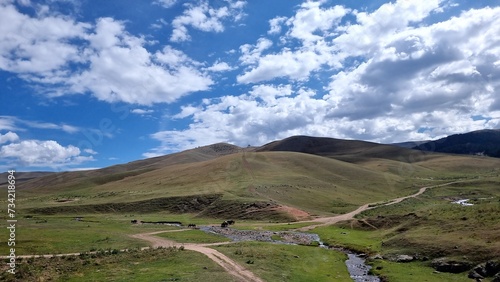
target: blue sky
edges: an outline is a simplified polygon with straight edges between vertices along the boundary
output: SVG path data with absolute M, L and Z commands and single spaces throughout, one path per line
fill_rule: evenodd
M 383 1 L 311 1 L 285 0 L 261 1 L 226 0 L 203 1 L 157 0 L 82 0 L 0 0 L 0 169 L 64 171 L 97 168 L 170 153 L 218 142 L 228 142 L 240 146 L 257 145 L 299 134 L 371 141 L 386 143 L 440 138 L 447 135 L 500 126 L 500 1 L 417 0 Z

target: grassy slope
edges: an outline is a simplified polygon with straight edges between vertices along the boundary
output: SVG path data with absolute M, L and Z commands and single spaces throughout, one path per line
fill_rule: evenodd
M 108 176 L 109 181 L 102 180 L 101 185 L 87 182 L 75 184 L 68 180 L 69 185 L 66 189 L 59 188 L 53 190 L 49 187 L 26 188 L 19 192 L 23 202 L 23 207 L 95 204 L 111 202 L 129 202 L 161 197 L 185 196 L 189 195 L 222 193 L 227 200 L 271 200 L 312 211 L 316 213 L 343 212 L 343 210 L 332 210 L 339 207 L 347 210 L 371 200 L 384 200 L 396 194 L 405 194 L 410 192 L 400 191 L 402 178 L 396 175 L 383 173 L 356 165 L 336 160 L 312 155 L 289 152 L 265 152 L 227 155 L 213 160 L 186 164 L 172 165 L 163 168 L 137 174 L 132 173 L 125 177 L 112 175 Z
M 387 231 L 383 238 L 385 253 L 419 253 L 423 256 L 435 257 L 446 256 L 459 258 L 465 255 L 467 259 L 476 262 L 482 261 L 500 256 L 500 223 L 497 218 L 500 213 L 500 178 L 494 178 L 487 180 L 478 180 L 459 183 L 454 185 L 430 190 L 417 199 L 409 200 L 393 206 L 383 207 L 366 212 L 362 215 L 369 223 Z M 462 206 L 451 202 L 460 199 L 470 199 L 474 206 Z

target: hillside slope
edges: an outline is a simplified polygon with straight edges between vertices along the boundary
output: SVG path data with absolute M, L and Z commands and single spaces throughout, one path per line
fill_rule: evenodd
M 244 149 L 226 144 L 217 144 L 169 155 L 91 171 L 57 173 L 19 183 L 18 190 L 23 201 L 23 208 L 49 213 L 99 211 L 154 212 L 163 210 L 173 212 L 192 212 L 202 215 L 217 217 L 277 218 L 282 210 L 297 209 L 313 214 L 335 214 L 350 211 L 365 203 L 385 200 L 414 193 L 420 187 L 445 181 L 498 173 L 500 160 L 493 158 L 436 154 L 368 142 L 297 136 L 258 147 Z
M 484 155 L 492 157 L 500 158 L 500 130 L 481 130 L 462 134 L 456 134 L 435 141 L 431 141 L 414 147 L 414 149 L 425 151 L 459 154 L 476 155 Z

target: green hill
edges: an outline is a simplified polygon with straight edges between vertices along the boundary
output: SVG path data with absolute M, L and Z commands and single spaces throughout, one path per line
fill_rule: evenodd
M 162 210 L 181 213 L 192 212 L 215 217 L 280 218 L 290 216 L 290 208 L 304 211 L 310 214 L 331 214 L 347 212 L 367 202 L 385 201 L 396 196 L 412 194 L 419 187 L 433 181 L 470 177 L 499 167 L 500 161 L 492 158 L 457 156 L 442 154 L 427 154 L 419 151 L 369 142 L 297 136 L 271 143 L 255 149 L 244 149 L 228 144 L 215 144 L 165 156 L 148 159 L 91 171 L 55 173 L 20 183 L 18 187 L 24 202 L 23 207 L 41 212 L 51 213 L 105 211 L 150 212 Z M 113 208 L 102 208 L 106 205 Z

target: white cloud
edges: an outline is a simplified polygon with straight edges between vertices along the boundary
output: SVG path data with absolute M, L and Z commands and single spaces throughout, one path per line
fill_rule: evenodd
M 240 47 L 242 54 L 239 60 L 249 66 L 244 73 L 237 77 L 238 83 L 255 83 L 272 80 L 276 78 L 285 78 L 303 81 L 308 80 L 311 74 L 326 65 L 334 67 L 341 67 L 340 60 L 336 55 L 334 47 L 329 41 L 330 37 L 337 34 L 336 27 L 344 16 L 350 11 L 342 6 L 336 6 L 329 8 L 321 8 L 325 1 L 307 1 L 301 5 L 296 14 L 288 19 L 283 17 L 274 18 L 270 21 L 271 27 L 270 34 L 281 32 L 280 22 L 285 22 L 289 29 L 285 37 L 279 39 L 285 43 L 285 47 L 278 52 L 261 54 L 274 44 L 267 38 L 260 38 L 254 46 L 247 44 Z M 293 41 L 298 39 L 302 43 L 298 45 Z
M 285 17 L 277 17 L 270 20 L 269 19 L 270 28 L 268 32 L 268 34 L 277 34 L 281 33 L 282 27 L 281 25 L 288 19 Z
M 19 136 L 15 133 L 10 131 L 5 134 L 2 135 L 0 132 L 0 144 L 15 142 L 19 140 Z
M 498 99 L 494 92 L 500 85 L 500 70 L 494 66 L 494 62 L 500 58 L 500 54 L 485 46 L 497 46 L 500 42 L 500 20 L 497 16 L 500 9 L 486 9 L 468 11 L 455 18 L 427 26 L 409 27 L 389 36 L 377 34 L 377 38 L 385 38 L 383 44 L 374 40 L 372 46 L 364 48 L 374 51 L 368 60 L 349 70 L 342 71 L 332 77 L 329 99 L 335 107 L 330 110 L 331 117 L 347 117 L 354 119 L 384 115 L 398 115 L 422 112 L 433 112 L 445 109 L 459 113 L 467 117 L 471 114 L 487 116 Z
M 0 116 L 0 131 L 7 130 L 11 131 L 14 130 L 18 130 L 18 129 L 15 124 L 15 120 L 13 117 L 9 116 Z
M 72 134 L 81 131 L 81 128 L 75 126 L 62 123 L 63 124 L 58 124 L 46 122 L 26 120 L 11 116 L 0 116 L 0 130 L 14 130 L 23 131 L 27 130 L 23 128 L 20 125 L 26 126 L 30 128 L 44 129 L 59 130 Z
M 91 149 L 84 149 L 84 152 L 88 154 L 92 155 L 99 154 L 97 152 Z
M 351 11 L 357 21 L 345 24 L 338 21 L 339 13 L 322 27 L 320 20 L 312 21 L 309 27 L 300 28 L 307 17 L 294 16 L 287 20 L 285 40 L 277 44 L 267 38 L 260 38 L 254 45 L 246 44 L 240 47 L 240 62 L 247 67 L 237 78 L 239 83 L 255 83 L 270 81 L 265 84 L 256 84 L 245 94 L 237 96 L 225 96 L 184 107 L 175 117 L 190 120 L 189 128 L 182 130 L 162 130 L 150 136 L 162 144 L 148 153 L 162 154 L 217 142 L 228 142 L 243 146 L 250 144 L 258 145 L 297 134 L 368 140 L 388 143 L 401 141 L 434 139 L 448 135 L 487 128 L 498 128 L 500 124 L 500 97 L 496 94 L 500 88 L 500 8 L 487 8 L 469 10 L 447 20 L 434 22 L 428 17 L 448 9 L 439 1 L 398 1 L 384 5 L 372 12 Z M 309 77 L 316 72 L 330 77 L 330 83 L 326 88 L 313 91 L 302 86 L 312 82 Z M 333 9 L 314 6 L 314 12 L 327 18 L 326 11 Z M 300 39 L 301 45 L 289 44 L 291 38 Z M 297 14 L 304 13 L 302 5 Z M 274 83 L 273 78 L 283 78 Z
M 148 110 L 142 109 L 136 108 L 138 109 L 133 109 L 132 108 L 131 113 L 142 115 L 150 114 L 154 113 L 154 110 Z
M 325 62 L 326 57 L 319 54 L 311 50 L 306 50 L 292 51 L 288 49 L 284 49 L 279 54 L 270 54 L 259 58 L 258 66 L 237 77 L 237 81 L 240 83 L 254 83 L 271 80 L 277 77 L 287 77 L 293 80 L 307 80 L 312 72 L 319 69 Z
M 147 42 L 143 38 L 129 34 L 125 29 L 124 23 L 110 18 L 100 18 L 95 25 L 84 23 L 78 23 L 68 17 L 53 15 L 49 11 L 33 17 L 20 13 L 12 4 L 4 3 L 0 5 L 0 69 L 20 74 L 22 78 L 31 82 L 52 96 L 60 96 L 75 93 L 89 93 L 99 99 L 108 102 L 122 102 L 146 105 L 165 102 L 169 103 L 193 92 L 208 90 L 213 83 L 210 77 L 198 69 L 202 64 L 194 61 L 182 52 L 167 46 L 162 50 L 152 53 L 146 48 Z M 81 44 L 72 43 L 72 40 L 80 40 Z M 221 16 L 222 11 L 214 14 Z
M 235 69 L 231 67 L 228 63 L 224 62 L 218 62 L 220 61 L 216 62 L 211 66 L 205 69 L 208 71 L 215 72 L 223 72 L 232 70 Z
M 170 8 L 176 4 L 177 0 L 156 0 L 152 2 L 155 5 L 159 5 L 165 8 Z
M 364 12 L 355 12 L 357 24 L 348 25 L 339 29 L 344 32 L 334 39 L 335 46 L 348 56 L 361 56 L 368 57 L 372 56 L 378 51 L 381 46 L 384 46 L 398 34 L 412 28 L 410 24 L 416 23 L 428 17 L 434 11 L 439 8 L 441 0 L 419 1 L 412 1 L 400 0 L 393 3 L 388 3 L 384 4 L 378 9 L 372 13 Z
M 66 68 L 68 62 L 81 62 L 79 47 L 68 42 L 73 39 L 80 39 L 84 37 L 91 25 L 84 23 L 77 23 L 71 19 L 60 16 L 41 16 L 36 18 L 21 14 L 12 4 L 3 2 L 5 3 L 0 3 L 0 69 L 12 72 L 33 75 L 50 75 L 50 73 Z
M 187 41 L 191 39 L 188 30 L 188 26 L 204 32 L 221 32 L 225 29 L 223 21 L 227 19 L 235 21 L 239 21 L 243 16 L 242 10 L 246 3 L 246 1 L 227 1 L 229 5 L 218 8 L 211 7 L 208 1 L 202 1 L 198 5 L 186 4 L 187 9 L 183 13 L 183 14 L 177 17 L 172 21 L 173 31 L 170 40 L 176 42 Z
M 301 7 L 294 16 L 287 20 L 287 25 L 291 26 L 291 27 L 288 33 L 290 37 L 296 38 L 308 42 L 321 40 L 335 32 L 335 28 L 340 22 L 340 21 L 350 10 L 338 5 L 330 8 L 321 9 L 321 5 L 326 1 L 307 1 L 301 5 Z
M 96 32 L 90 39 L 91 44 L 95 48 L 89 56 L 90 68 L 79 75 L 69 79 L 72 92 L 83 93 L 89 91 L 100 100 L 111 102 L 124 102 L 134 104 L 147 105 L 163 102 L 172 102 L 183 96 L 193 92 L 207 90 L 212 83 L 212 79 L 195 68 L 200 64 L 190 59 L 183 53 L 168 46 L 152 55 L 144 46 L 144 39 L 127 34 L 124 30 L 123 24 L 110 18 L 100 19 L 97 25 Z
M 92 156 L 82 156 L 80 149 L 71 145 L 65 147 L 52 140 L 45 141 L 33 140 L 27 140 L 17 143 L 13 143 L 0 147 L 0 157 L 8 159 L 23 166 L 38 167 L 57 167 L 69 165 L 81 164 L 81 163 L 94 160 Z

